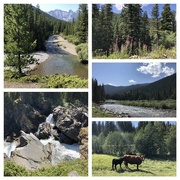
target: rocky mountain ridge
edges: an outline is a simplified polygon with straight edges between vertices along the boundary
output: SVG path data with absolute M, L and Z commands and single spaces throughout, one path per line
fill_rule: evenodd
M 78 16 L 78 10 L 74 12 L 74 11 L 71 10 L 67 11 L 69 12 L 65 11 L 59 9 L 55 9 L 55 10 L 48 11 L 47 13 L 52 16 L 58 19 L 63 20 L 68 22 L 72 22 L 74 18 L 75 21 L 76 20 Z

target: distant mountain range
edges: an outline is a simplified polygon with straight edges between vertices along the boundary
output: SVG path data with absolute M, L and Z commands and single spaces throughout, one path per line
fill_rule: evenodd
M 159 80 L 152 83 L 140 84 L 133 85 L 129 86 L 120 86 L 104 85 L 105 93 L 110 95 L 117 94 L 121 94 L 130 91 L 148 92 L 160 91 L 160 92 L 165 90 L 170 87 L 170 88 L 175 89 L 176 89 L 176 73 L 172 75 Z
M 78 16 L 78 10 L 74 12 L 74 11 L 71 10 L 67 11 L 69 12 L 58 9 L 55 9 L 57 10 L 52 10 L 48 12 L 47 13 L 52 16 L 58 19 L 63 20 L 68 22 L 72 22 L 74 18 L 75 21 L 76 20 Z

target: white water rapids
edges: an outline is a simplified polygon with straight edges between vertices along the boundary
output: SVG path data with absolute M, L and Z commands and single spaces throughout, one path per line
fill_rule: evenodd
M 11 155 L 11 152 L 15 150 L 17 145 L 17 142 L 15 141 L 11 142 L 4 142 L 4 152 L 10 159 Z
M 80 157 L 79 149 L 79 145 L 76 143 L 77 144 L 68 145 L 70 144 L 61 143 L 58 141 L 56 139 L 55 141 L 53 136 L 52 136 L 48 138 L 50 139 L 41 139 L 40 141 L 45 147 L 49 142 L 49 144 L 51 148 L 52 153 L 51 154 L 51 162 L 52 164 L 56 164 L 59 162 L 68 160 L 72 160 L 79 159 Z M 11 152 L 15 150 L 18 143 L 15 141 L 11 142 L 4 142 L 4 153 L 9 157 L 11 157 Z M 38 132 L 40 127 L 41 128 L 44 123 L 49 123 L 53 128 L 55 125 L 55 123 L 53 118 L 53 114 L 50 114 L 46 119 L 46 121 L 38 126 Z

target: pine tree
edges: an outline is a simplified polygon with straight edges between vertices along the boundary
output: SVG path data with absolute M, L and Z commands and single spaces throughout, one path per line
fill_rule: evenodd
M 86 43 L 88 40 L 88 15 L 87 4 L 80 4 L 79 7 L 78 21 L 77 26 L 77 35 L 79 39 L 79 42 L 82 43 Z
M 33 32 L 29 30 L 31 29 L 27 21 L 29 9 L 31 5 L 23 4 L 5 4 L 4 7 L 4 49 L 6 54 L 7 52 L 7 57 L 5 63 L 6 65 L 14 67 L 18 71 L 19 75 L 22 75 L 22 69 L 31 63 L 34 63 L 35 59 L 31 58 L 33 57 L 28 54 L 35 48 L 36 44 L 36 41 L 33 41 Z
M 150 51 L 151 49 L 151 41 L 149 29 L 149 22 L 147 13 L 146 10 L 143 14 L 142 18 L 142 22 L 141 37 L 141 48 L 145 49 L 146 51 Z
M 163 10 L 161 14 L 161 30 L 173 31 L 172 15 L 171 8 L 170 10 L 170 6 L 169 4 L 165 4 L 163 8 Z
M 159 7 L 157 3 L 153 8 L 151 12 L 152 19 L 153 21 L 154 31 L 156 35 L 156 38 L 153 39 L 157 39 L 155 41 L 155 44 L 159 45 L 160 33 L 160 19 L 159 14 L 160 16 L 159 11 Z
M 101 27 L 100 18 L 99 5 L 97 4 L 92 4 L 92 51 L 94 51 L 101 48 L 100 37 L 101 37 L 100 35 L 100 31 Z
M 122 40 L 127 47 L 127 53 L 130 55 L 138 54 L 139 42 L 141 39 L 141 35 L 140 37 L 141 31 L 141 26 L 142 19 L 141 21 L 142 16 L 142 12 L 141 5 L 139 4 L 125 4 L 122 10 L 121 17 L 123 25 L 124 26 L 121 26 L 124 30 L 123 29 L 124 33 L 122 36 Z
M 102 10 L 103 16 L 104 14 L 103 23 L 103 28 L 104 34 L 103 32 L 104 37 L 104 41 L 100 43 L 103 43 L 104 51 L 105 51 L 107 56 L 109 56 L 109 50 L 112 44 L 113 33 L 112 18 L 113 20 L 112 5 L 110 4 L 106 4 Z

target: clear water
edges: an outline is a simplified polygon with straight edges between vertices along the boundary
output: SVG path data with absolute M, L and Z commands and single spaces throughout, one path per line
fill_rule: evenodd
M 81 78 L 88 78 L 88 65 L 85 65 L 79 62 L 77 56 L 70 54 L 64 51 L 55 43 L 53 43 L 53 37 L 51 36 L 48 40 L 46 44 L 46 50 L 49 55 L 48 59 L 40 64 L 36 66 L 35 70 L 31 72 L 31 74 L 38 75 L 51 75 L 60 74 L 77 75 Z

